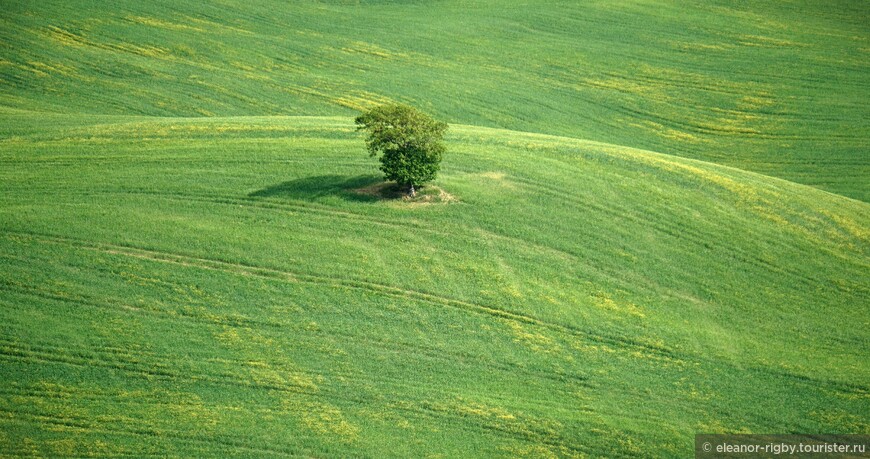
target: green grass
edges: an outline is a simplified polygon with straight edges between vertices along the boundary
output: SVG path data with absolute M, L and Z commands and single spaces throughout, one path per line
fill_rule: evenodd
M 870 38 L 866 24 L 870 9 L 865 2 L 798 2 L 741 5 L 730 2 L 529 2 L 507 5 L 502 2 L 298 2 L 288 5 L 262 0 L 197 4 L 172 2 L 4 2 L 0 19 L 0 104 L 16 109 L 97 114 L 183 116 L 280 115 L 354 115 L 358 109 L 389 100 L 412 103 L 450 122 L 570 136 L 715 162 L 807 184 L 868 202 L 868 166 Z
M 441 2 L 248 1 L 193 4 L 173 2 L 0 2 L 0 456 L 323 457 L 691 457 L 696 433 L 870 433 L 870 315 L 870 208 L 868 190 L 868 6 L 855 2 L 775 2 L 745 6 L 722 2 Z M 441 175 L 414 200 L 397 198 L 385 186 L 352 121 L 359 109 L 390 100 L 412 103 L 451 123 Z
M 358 194 L 355 190 L 377 181 L 376 163 L 368 158 L 350 118 L 291 117 L 175 118 L 20 115 L 4 115 L 0 200 L 0 358 L 4 381 L 0 403 L 0 449 L 10 454 L 238 456 L 475 456 L 690 455 L 695 432 L 869 432 L 867 388 L 868 205 L 812 188 L 728 168 L 607 144 L 459 125 L 452 126 L 447 142 L 451 153 L 436 185 L 452 193 L 458 202 L 424 204 Z

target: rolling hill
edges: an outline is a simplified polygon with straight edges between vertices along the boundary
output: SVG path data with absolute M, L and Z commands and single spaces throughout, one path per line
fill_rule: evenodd
M 866 431 L 868 205 L 811 188 L 710 164 L 594 142 L 457 125 L 450 136 L 451 155 L 439 183 L 456 201 L 430 205 L 380 199 L 355 191 L 379 179 L 348 119 L 311 117 L 195 118 L 92 117 L 8 114 L 2 147 L 2 275 L 3 449 L 15 453 L 69 454 L 290 455 L 483 455 L 686 454 L 695 431 Z
M 365 106 L 390 100 L 409 102 L 451 122 L 582 138 L 710 161 L 807 184 L 867 202 L 870 82 L 870 33 L 866 27 L 870 9 L 866 3 L 803 1 L 745 6 L 737 2 L 536 2 L 390 2 L 310 1 L 285 5 L 269 0 L 204 2 L 52 1 L 4 2 L 0 22 L 2 105 L 23 109 L 67 113 L 178 116 L 287 115 L 352 115 Z
M 695 433 L 869 433 L 870 207 L 867 201 L 866 6 L 797 2 L 744 9 L 725 3 L 681 6 L 665 2 L 527 3 L 518 5 L 394 2 L 310 2 L 289 6 L 258 0 L 180 6 L 171 2 L 3 4 L 0 44 L 0 338 L 0 456 L 359 457 L 684 457 L 692 454 Z M 415 103 L 450 122 L 447 156 L 431 202 L 387 199 L 370 192 L 381 178 L 351 120 L 358 109 L 389 99 Z

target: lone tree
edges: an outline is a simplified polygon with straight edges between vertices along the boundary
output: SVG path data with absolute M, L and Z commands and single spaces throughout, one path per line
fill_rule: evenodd
M 443 136 L 448 124 L 434 120 L 428 115 L 410 106 L 401 104 L 389 104 L 373 108 L 356 118 L 357 130 L 365 130 L 369 134 L 366 140 L 367 148 L 371 156 L 376 156 L 379 152 L 383 153 L 379 160 L 386 180 L 393 180 L 407 189 L 410 196 L 416 196 L 416 188 L 427 182 L 435 180 L 445 148 L 442 142 Z

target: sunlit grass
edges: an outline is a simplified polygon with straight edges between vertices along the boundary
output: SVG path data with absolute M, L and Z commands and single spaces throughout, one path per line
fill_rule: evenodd
M 569 136 L 711 161 L 811 185 L 863 201 L 868 200 L 867 113 L 870 37 L 863 21 L 868 15 L 867 4 L 856 2 L 713 6 L 706 2 L 533 2 L 507 7 L 501 2 L 415 4 L 400 2 L 296 2 L 292 6 L 264 1 L 166 5 L 144 2 L 120 2 L 109 9 L 87 2 L 46 1 L 5 7 L 0 30 L 0 81 L 4 82 L 0 105 L 29 110 L 96 114 L 178 116 L 294 115 L 350 116 L 375 104 L 396 101 L 414 104 L 450 122 Z
M 459 125 L 451 126 L 443 172 L 433 186 L 456 199 L 423 204 L 358 191 L 378 183 L 377 163 L 369 158 L 350 118 L 287 117 L 163 118 L 4 114 L 0 155 L 0 394 L 0 449 L 14 455 L 147 455 L 171 453 L 189 456 L 483 456 L 688 455 L 696 432 L 819 432 L 868 433 L 866 310 L 870 214 L 867 204 L 800 185 L 716 165 L 591 141 Z

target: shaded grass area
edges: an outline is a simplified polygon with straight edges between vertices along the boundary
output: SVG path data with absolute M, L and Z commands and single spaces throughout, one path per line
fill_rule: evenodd
M 52 455 L 321 456 L 407 457 L 438 453 L 448 456 L 683 456 L 691 454 L 696 432 L 869 432 L 867 312 L 870 209 L 867 204 L 791 183 L 724 167 L 606 144 L 454 124 L 448 138 L 449 154 L 435 187 L 461 198 L 458 205 L 417 206 L 354 192 L 380 183 L 375 161 L 368 158 L 349 118 L 250 117 L 207 119 L 4 115 L 0 134 L 0 449 L 12 455 Z
M 300 178 L 274 185 L 252 192 L 248 196 L 252 198 L 274 198 L 282 200 L 299 200 L 315 202 L 335 198 L 356 202 L 386 202 L 401 205 L 429 204 L 458 202 L 458 199 L 436 186 L 429 184 L 420 186 L 415 196 L 410 196 L 407 188 L 401 186 L 394 182 L 384 182 L 383 176 L 373 175 L 344 176 L 339 175 L 324 175 Z
M 319 198 L 330 196 L 339 196 L 345 199 L 367 202 L 376 201 L 382 193 L 360 193 L 359 189 L 373 186 L 382 183 L 382 177 L 375 175 L 343 176 L 339 175 L 322 175 L 320 176 L 306 177 L 285 182 L 258 190 L 249 194 L 250 197 L 280 198 L 315 201 Z
M 870 37 L 866 25 L 868 4 L 848 1 L 747 4 L 728 2 L 530 2 L 508 5 L 496 1 L 415 3 L 411 2 L 297 2 L 291 5 L 259 0 L 177 5 L 164 2 L 29 2 L 4 5 L 0 25 L 0 104 L 8 110 L 163 116 L 316 115 L 349 116 L 374 104 L 397 101 L 413 104 L 450 122 L 585 138 L 719 163 L 811 185 L 866 202 L 870 172 L 867 160 Z

